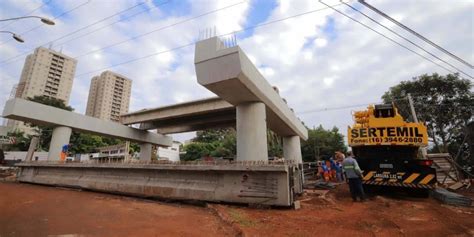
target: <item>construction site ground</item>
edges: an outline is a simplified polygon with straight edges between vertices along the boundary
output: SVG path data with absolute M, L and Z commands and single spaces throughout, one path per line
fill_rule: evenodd
M 335 189 L 328 192 L 317 190 L 306 190 L 304 195 L 300 197 L 301 208 L 297 210 L 276 208 L 248 207 L 234 205 L 212 204 L 202 206 L 179 203 L 171 203 L 93 192 L 4 181 L 0 183 L 0 236 L 177 236 L 474 236 L 474 207 L 455 207 L 444 205 L 430 198 L 421 198 L 381 196 L 374 196 L 366 202 L 352 202 L 346 185 L 340 185 Z

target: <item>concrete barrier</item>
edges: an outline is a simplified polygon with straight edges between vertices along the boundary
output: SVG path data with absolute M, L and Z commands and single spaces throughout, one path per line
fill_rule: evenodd
M 248 166 L 237 164 L 218 165 L 206 164 L 186 165 L 164 164 L 155 165 L 151 164 L 122 164 L 118 163 L 102 164 L 64 163 L 65 164 L 36 162 L 22 163 L 16 165 L 21 167 L 17 179 L 21 182 L 70 187 L 145 197 L 184 200 L 194 200 L 216 202 L 259 204 L 279 206 L 292 206 L 294 201 L 293 195 L 295 184 L 294 172 L 295 166 L 286 164 L 276 165 L 264 165 Z

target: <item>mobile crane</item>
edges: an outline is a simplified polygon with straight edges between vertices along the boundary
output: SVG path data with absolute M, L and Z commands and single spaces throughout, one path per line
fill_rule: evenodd
M 353 113 L 354 124 L 348 127 L 348 143 L 352 150 L 356 158 L 363 173 L 363 182 L 364 186 L 370 189 L 376 186 L 386 186 L 428 190 L 434 188 L 437 182 L 435 169 L 431 167 L 433 160 L 425 159 L 419 157 L 419 148 L 423 146 L 427 146 L 428 140 L 426 126 L 422 123 L 418 123 L 406 122 L 393 104 L 380 104 L 378 105 L 368 105 L 367 110 L 357 111 Z

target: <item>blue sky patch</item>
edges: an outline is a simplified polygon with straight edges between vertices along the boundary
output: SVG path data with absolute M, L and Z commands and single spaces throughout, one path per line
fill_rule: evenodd
M 260 1 L 253 1 L 250 5 L 249 12 L 246 23 L 245 22 L 244 28 L 256 25 L 265 22 L 268 18 L 273 10 L 274 9 L 278 6 L 277 1 L 273 0 L 262 0 Z M 254 29 L 251 29 L 244 32 L 240 35 L 244 38 L 250 37 L 254 33 Z

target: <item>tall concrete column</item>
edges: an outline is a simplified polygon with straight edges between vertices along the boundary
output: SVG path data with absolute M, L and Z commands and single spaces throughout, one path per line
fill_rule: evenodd
M 237 141 L 237 161 L 268 161 L 267 138 L 267 130 L 266 117 L 265 104 L 260 102 L 253 102 L 251 103 L 241 104 L 236 106 L 236 119 Z
M 302 163 L 302 158 L 300 141 L 300 137 L 298 136 L 286 136 L 288 137 L 283 137 L 283 150 L 284 158 L 287 160 L 292 160 L 296 161 L 297 165 Z
M 152 148 L 152 144 L 148 143 L 142 143 L 144 144 L 140 144 L 140 155 L 139 157 L 140 161 L 151 161 Z
M 48 156 L 48 160 L 60 160 L 61 153 L 62 149 L 63 146 L 69 144 L 72 131 L 73 130 L 69 127 L 59 126 L 54 128 L 52 132 L 52 136 L 50 144 Z

